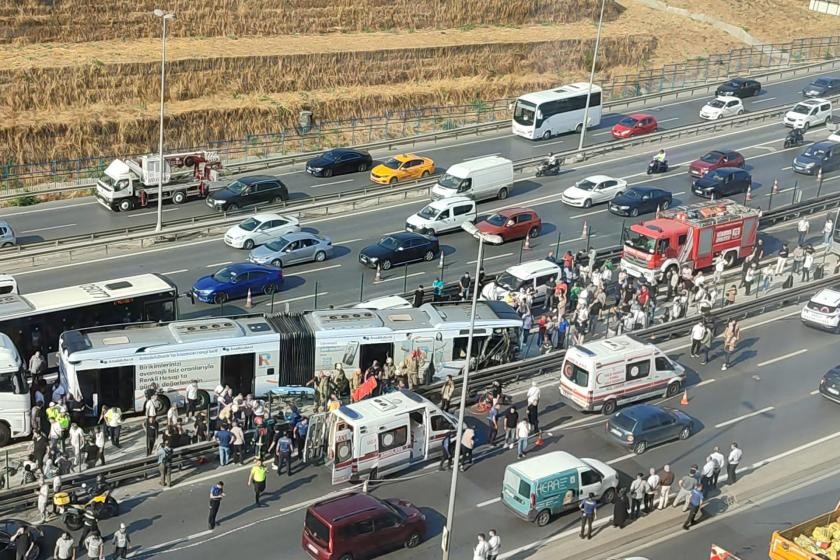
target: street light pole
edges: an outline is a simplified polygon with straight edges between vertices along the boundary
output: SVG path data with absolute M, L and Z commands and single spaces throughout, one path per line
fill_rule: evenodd
M 163 182 L 164 168 L 165 166 L 163 148 L 164 124 L 164 104 L 165 82 L 166 40 L 167 20 L 174 18 L 174 13 L 164 11 L 160 9 L 155 9 L 153 13 L 162 20 L 162 34 L 161 38 L 162 42 L 161 68 L 160 85 L 160 112 L 159 135 L 159 150 L 158 191 L 156 232 L 162 231 L 162 214 Z
M 449 560 L 449 555 L 454 515 L 455 500 L 458 474 L 460 467 L 461 443 L 465 414 L 473 339 L 479 291 L 480 286 L 478 281 L 483 257 L 483 248 L 485 241 L 499 243 L 503 240 L 497 235 L 480 233 L 472 223 L 466 222 L 461 226 L 464 230 L 478 238 L 479 244 L 471 306 L 465 365 L 459 407 L 458 424 L 456 428 L 456 438 L 446 520 L 446 524 L 443 531 L 442 554 L 443 560 Z
M 586 99 L 585 109 L 583 121 L 579 142 L 578 151 L 583 149 L 587 127 L 589 111 L 597 59 L 603 21 L 606 0 L 602 0 L 599 19 L 597 28 L 596 37 L 589 81 L 589 90 Z

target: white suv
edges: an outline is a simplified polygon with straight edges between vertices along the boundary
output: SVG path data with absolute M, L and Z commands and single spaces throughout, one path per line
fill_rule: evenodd
M 559 265 L 547 260 L 538 260 L 524 263 L 510 267 L 496 277 L 495 281 L 485 285 L 481 292 L 482 298 L 486 300 L 501 300 L 510 292 L 516 292 L 523 288 L 534 288 L 535 292 L 532 305 L 539 308 L 544 304 L 547 289 L 546 284 L 550 279 L 556 279 L 562 276 L 562 270 Z
M 783 121 L 785 126 L 802 128 L 806 130 L 812 126 L 828 123 L 831 119 L 832 113 L 832 104 L 830 100 L 819 98 L 814 98 L 801 101 L 785 114 Z

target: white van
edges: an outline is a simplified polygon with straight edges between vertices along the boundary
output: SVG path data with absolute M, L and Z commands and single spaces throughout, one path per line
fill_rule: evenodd
M 476 204 L 474 200 L 463 196 L 445 198 L 433 201 L 418 212 L 408 217 L 406 221 L 406 230 L 426 234 L 437 234 L 455 230 L 460 230 L 463 223 L 468 222 L 473 223 L 477 217 Z
M 497 301 L 502 301 L 509 292 L 517 292 L 521 289 L 533 288 L 535 291 L 532 303 L 533 307 L 541 307 L 545 302 L 547 290 L 547 281 L 558 278 L 562 276 L 562 268 L 557 264 L 547 260 L 535 260 L 512 266 L 497 276 L 495 280 L 484 286 L 481 292 L 481 297 L 486 300 Z
M 583 411 L 600 411 L 610 416 L 619 405 L 636 401 L 659 395 L 668 397 L 676 395 L 682 388 L 685 378 L 685 368 L 673 361 L 654 345 L 643 343 L 626 335 L 570 347 L 566 352 L 563 363 L 560 387 L 561 395 Z
M 785 126 L 807 129 L 813 126 L 830 123 L 832 115 L 832 101 L 820 98 L 813 98 L 804 100 L 798 103 L 789 111 L 784 115 L 783 122 Z
M 455 429 L 456 420 L 427 399 L 411 391 L 401 390 L 342 406 L 332 412 L 315 414 L 310 417 L 310 427 L 306 437 L 305 458 L 307 462 L 316 462 L 323 457 L 332 468 L 332 484 L 365 478 L 375 479 L 407 469 L 440 453 L 441 442 L 448 432 Z
M 432 188 L 431 195 L 434 200 L 459 196 L 465 196 L 477 201 L 494 198 L 506 199 L 513 187 L 513 161 L 497 156 L 490 156 L 470 160 L 452 166 L 441 176 L 436 185 Z

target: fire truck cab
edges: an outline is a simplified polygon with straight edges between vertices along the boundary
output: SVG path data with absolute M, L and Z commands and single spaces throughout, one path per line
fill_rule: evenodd
M 712 266 L 719 255 L 723 258 L 727 267 L 734 266 L 738 260 L 750 254 L 756 242 L 760 211 L 726 199 L 677 207 L 658 214 L 657 218 L 632 225 L 624 232 L 623 252 L 620 266 L 634 277 L 643 277 L 650 282 L 664 280 L 687 266 L 696 271 Z

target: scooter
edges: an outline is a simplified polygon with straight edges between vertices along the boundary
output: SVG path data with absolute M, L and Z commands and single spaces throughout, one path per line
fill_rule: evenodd
M 63 520 L 68 529 L 77 530 L 82 527 L 85 509 L 91 509 L 98 519 L 114 517 L 119 514 L 119 503 L 111 494 L 111 488 L 103 485 L 99 490 L 88 489 L 87 483 L 83 483 L 81 488 L 65 492 L 59 492 L 55 494 L 53 499 L 55 504 L 63 515 Z
M 804 142 L 804 135 L 798 129 L 792 129 L 787 135 L 784 141 L 784 147 L 785 149 L 802 145 Z
M 547 159 L 538 165 L 536 172 L 537 177 L 549 175 L 555 175 L 559 174 L 560 168 L 560 162 L 558 161 L 552 164 Z
M 663 173 L 668 171 L 668 165 L 667 161 L 661 161 L 654 159 L 650 161 L 647 170 L 647 174 L 650 175 L 656 173 Z

